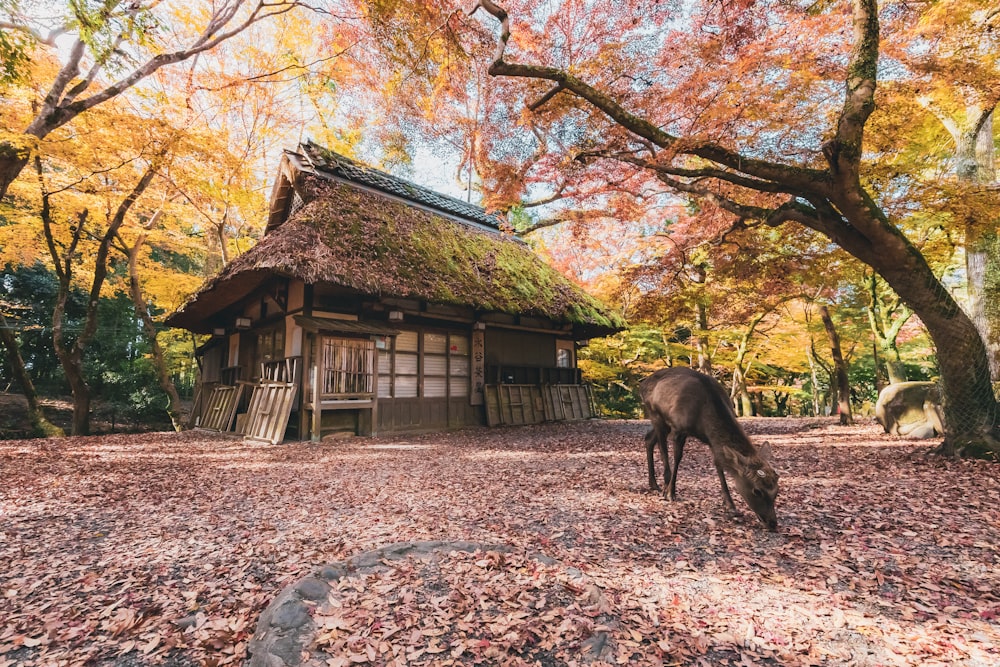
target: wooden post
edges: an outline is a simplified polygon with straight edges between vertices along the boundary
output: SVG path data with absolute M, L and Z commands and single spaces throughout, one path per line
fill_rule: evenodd
M 372 406 L 370 410 L 371 426 L 370 432 L 366 435 L 378 435 L 379 384 L 379 356 L 380 352 L 376 345 L 372 355 L 372 361 L 373 365 L 371 379 Z
M 301 358 L 298 382 L 299 406 L 299 425 L 298 436 L 299 440 L 304 440 L 306 431 L 310 424 L 306 417 L 306 410 L 308 407 L 308 386 L 312 361 L 311 346 L 313 335 L 302 331 Z
M 322 395 L 324 368 L 323 360 L 324 356 L 323 343 L 323 337 L 317 334 L 315 340 L 317 341 L 316 350 L 313 361 L 313 367 L 314 371 L 312 393 L 312 403 L 313 407 L 312 414 L 311 440 L 317 442 L 321 440 L 322 410 Z
M 314 299 L 314 284 L 304 284 L 303 293 L 303 315 L 308 317 L 312 316 Z

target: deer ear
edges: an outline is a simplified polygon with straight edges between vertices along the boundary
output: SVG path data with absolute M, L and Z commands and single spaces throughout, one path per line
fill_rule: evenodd
M 728 447 L 720 447 L 713 455 L 718 463 L 732 467 L 738 467 L 742 462 L 739 453 Z
M 758 455 L 766 461 L 771 462 L 772 458 L 772 450 L 771 446 L 769 442 L 763 442 L 758 449 Z

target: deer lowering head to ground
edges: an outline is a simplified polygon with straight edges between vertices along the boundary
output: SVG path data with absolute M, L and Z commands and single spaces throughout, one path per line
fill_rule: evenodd
M 674 500 L 676 496 L 676 478 L 686 439 L 691 435 L 708 444 L 721 484 L 724 503 L 729 511 L 736 512 L 724 473 L 729 473 L 738 492 L 770 531 L 778 527 L 774 504 L 778 491 L 778 476 L 766 459 L 770 451 L 766 445 L 760 452 L 755 448 L 739 424 L 729 398 L 722 386 L 713 378 L 685 367 L 678 367 L 659 370 L 641 382 L 639 388 L 646 416 L 650 419 L 651 427 L 645 437 L 650 489 L 659 490 L 654 469 L 654 447 L 658 447 L 664 468 L 664 497 Z M 667 450 L 668 436 L 673 438 L 673 467 L 671 471 Z

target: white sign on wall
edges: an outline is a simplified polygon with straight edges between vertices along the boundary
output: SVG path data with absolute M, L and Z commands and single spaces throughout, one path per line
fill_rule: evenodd
M 471 375 L 472 389 L 470 400 L 470 405 L 482 405 L 484 402 L 485 378 L 485 354 L 484 331 L 475 329 L 472 333 L 472 368 Z

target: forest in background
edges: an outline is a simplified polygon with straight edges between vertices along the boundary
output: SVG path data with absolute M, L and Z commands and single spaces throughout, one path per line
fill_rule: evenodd
M 873 55 L 856 23 L 875 3 L 720 3 L 510 2 L 506 8 L 516 20 L 506 39 L 491 1 L 473 16 L 447 0 L 325 2 L 319 11 L 300 2 L 159 3 L 75 2 L 53 17 L 37 3 L 0 0 L 1 167 L 0 237 L 3 385 L 24 391 L 12 350 L 19 350 L 26 376 L 41 395 L 74 395 L 73 432 L 86 432 L 96 404 L 132 422 L 180 419 L 179 406 L 193 385 L 195 340 L 157 324 L 205 279 L 260 238 L 277 157 L 304 137 L 394 173 L 507 212 L 512 225 L 557 267 L 620 310 L 634 326 L 626 333 L 589 343 L 580 361 L 606 415 L 639 416 L 633 389 L 640 379 L 662 365 L 691 364 L 724 380 L 743 415 L 805 415 L 869 410 L 880 387 L 891 381 L 941 378 L 945 353 L 945 385 L 977 387 L 997 378 L 998 268 L 996 143 L 998 11 L 977 0 L 882 4 Z M 957 302 L 974 322 L 982 352 L 948 346 L 968 335 L 930 336 L 915 306 L 933 320 Z M 806 182 L 852 171 L 873 208 L 849 217 L 851 198 Z M 997 404 L 991 394 L 952 401 L 987 419 L 958 430 L 994 436 Z M 938 303 L 920 293 L 899 297 L 899 273 L 933 285 Z M 878 235 L 883 221 L 908 239 L 901 251 Z M 873 104 L 848 105 L 867 75 Z M 838 216 L 850 224 L 829 232 L 813 221 Z M 510 65 L 499 46 L 543 67 Z M 434 182 L 441 163 L 452 169 L 452 183 Z M 920 256 L 916 273 L 895 258 Z M 844 120 L 863 115 L 861 136 Z

